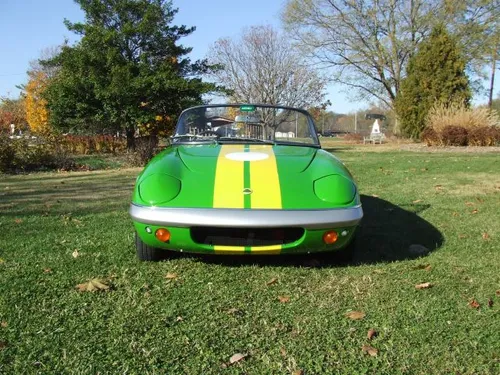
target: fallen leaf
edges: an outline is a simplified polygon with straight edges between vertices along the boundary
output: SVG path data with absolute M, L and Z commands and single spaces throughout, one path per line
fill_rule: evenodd
M 467 238 L 467 235 L 465 234 L 460 234 L 459 233 L 458 238 L 461 239 Z
M 372 193 L 372 197 L 377 198 L 379 198 L 379 195 L 373 194 Z
M 178 278 L 178 277 L 177 273 L 174 273 L 168 272 L 165 277 L 168 280 L 174 280 Z
M 75 287 L 81 292 L 87 292 L 102 291 L 109 290 L 110 288 L 103 280 L 95 278 L 96 279 L 92 279 L 87 282 L 80 284 L 79 284 Z
M 364 312 L 358 311 L 352 311 L 347 313 L 346 312 L 345 316 L 352 320 L 359 320 L 363 319 L 366 315 Z
M 412 203 L 414 204 L 422 202 L 422 200 L 418 199 L 419 200 L 414 200 Z
M 294 370 L 292 373 L 292 375 L 304 375 L 304 371 L 300 369 L 298 370 Z
M 180 322 L 184 320 L 183 319 L 181 316 L 179 316 L 176 318 L 176 322 Z
M 488 307 L 491 307 L 489 308 L 493 307 L 494 302 L 490 297 L 488 300 Z
M 273 278 L 265 284 L 268 286 L 275 284 L 278 280 L 278 278 Z
M 476 214 L 480 211 L 477 209 L 473 209 L 475 210 L 471 211 L 471 214 Z
M 473 300 L 469 302 L 468 306 L 472 308 L 478 309 L 480 306 L 480 305 L 474 298 Z
M 426 171 L 429 169 L 427 168 L 421 168 L 421 171 Z
M 77 258 L 79 255 L 78 249 L 75 249 L 72 254 L 73 258 Z
M 420 290 L 421 289 L 427 289 L 432 287 L 433 286 L 430 282 L 427 282 L 423 283 L 415 285 L 415 288 Z
M 278 296 L 278 298 L 279 302 L 283 303 L 287 303 L 290 302 L 290 297 L 288 296 Z
M 435 185 L 435 187 L 434 185 L 435 189 L 439 191 L 443 189 L 442 185 Z
M 378 350 L 368 345 L 363 345 L 362 348 L 363 353 L 365 353 L 373 357 L 376 356 L 377 356 Z
M 17 218 L 13 221 L 17 224 L 20 224 L 24 221 L 21 219 Z
M 367 339 L 370 340 L 375 337 L 376 337 L 378 333 L 377 333 L 375 329 L 369 329 L 367 333 Z
M 460 216 L 458 212 L 454 212 L 453 211 L 452 216 L 456 217 Z
M 468 206 L 474 206 L 474 203 L 472 202 L 465 202 L 465 205 Z
M 52 271 L 52 269 L 50 268 L 45 268 L 44 271 L 44 273 L 51 273 Z
M 226 314 L 233 315 L 238 313 L 241 311 L 237 308 L 231 308 L 225 312 L 228 313 Z
M 246 354 L 236 353 L 229 359 L 229 364 L 233 364 L 238 362 L 242 360 L 248 356 Z
M 485 233 L 482 233 L 482 237 L 484 240 L 488 240 L 489 238 L 489 234 L 487 232 L 483 232 Z
M 280 348 L 280 353 L 283 358 L 286 358 L 287 352 L 286 354 L 286 349 L 283 347 Z
M 0 321 L 0 325 L 2 328 L 6 328 L 8 327 L 8 323 L 6 321 L 2 321 L 1 323 Z
M 496 296 L 499 297 L 500 297 L 500 290 L 497 290 L 496 292 Z

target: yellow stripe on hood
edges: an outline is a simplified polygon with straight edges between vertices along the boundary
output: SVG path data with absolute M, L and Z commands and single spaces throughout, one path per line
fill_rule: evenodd
M 278 173 L 276 158 L 273 150 L 273 146 L 269 145 L 255 145 L 250 146 L 250 152 L 264 153 L 268 156 L 266 159 L 250 162 L 250 183 L 252 191 L 251 198 L 251 209 L 280 209 L 282 208 L 280 183 Z
M 213 203 L 213 208 L 244 208 L 244 196 L 243 192 L 244 186 L 244 164 L 242 161 L 232 160 L 226 157 L 227 154 L 245 151 L 243 145 L 222 145 L 217 161 L 215 177 Z

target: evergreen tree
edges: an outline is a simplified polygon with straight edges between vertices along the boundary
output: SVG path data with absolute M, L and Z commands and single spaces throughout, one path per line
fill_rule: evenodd
M 65 22 L 68 29 L 80 35 L 80 41 L 73 46 L 64 45 L 57 56 L 45 63 L 57 67 L 58 72 L 46 91 L 51 124 L 64 130 L 75 129 L 80 130 L 124 130 L 127 135 L 128 146 L 133 148 L 134 132 L 137 125 L 147 123 L 153 136 L 162 128 L 171 128 L 176 117 L 184 107 L 202 103 L 202 94 L 215 90 L 214 85 L 202 81 L 199 76 L 212 69 L 205 61 L 192 62 L 185 56 L 192 50 L 178 44 L 179 39 L 192 33 L 194 28 L 170 25 L 178 9 L 173 9 L 171 1 L 161 0 L 75 0 L 85 13 L 85 21 L 81 23 Z
M 409 61 L 407 69 L 407 75 L 402 81 L 396 100 L 396 110 L 401 123 L 401 130 L 403 135 L 413 138 L 418 138 L 421 132 L 426 127 L 426 118 L 431 107 L 436 103 L 462 103 L 468 106 L 471 98 L 471 94 L 469 86 L 469 81 L 465 73 L 466 64 L 460 53 L 457 43 L 449 34 L 443 25 L 434 28 L 429 37 L 420 44 L 417 52 Z

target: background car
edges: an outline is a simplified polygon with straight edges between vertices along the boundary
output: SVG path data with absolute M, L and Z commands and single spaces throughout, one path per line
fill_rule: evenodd
M 187 252 L 227 254 L 258 254 L 305 253 L 342 250 L 349 247 L 363 213 L 357 188 L 350 173 L 339 159 L 321 148 L 312 118 L 306 110 L 268 105 L 201 105 L 187 109 L 180 116 L 171 144 L 151 160 L 136 180 L 130 212 L 136 232 L 137 255 L 142 260 L 156 260 L 167 254 L 164 250 Z

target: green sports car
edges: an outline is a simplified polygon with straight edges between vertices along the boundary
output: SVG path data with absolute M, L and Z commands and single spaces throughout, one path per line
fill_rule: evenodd
M 135 225 L 137 254 L 141 260 L 157 260 L 167 254 L 166 250 L 210 254 L 284 254 L 334 251 L 349 248 L 363 213 L 357 188 L 350 173 L 339 159 L 321 148 L 312 117 L 304 110 L 282 106 L 229 104 L 192 107 L 182 112 L 169 145 L 151 160 L 137 179 L 129 212 Z

